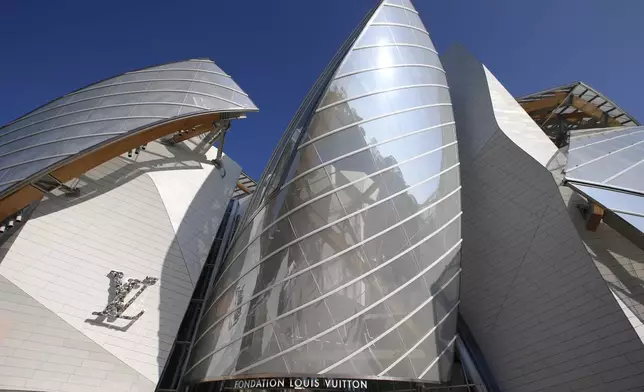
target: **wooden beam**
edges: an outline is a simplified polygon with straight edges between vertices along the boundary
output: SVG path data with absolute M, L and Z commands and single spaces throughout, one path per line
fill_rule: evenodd
M 198 125 L 211 123 L 220 118 L 218 113 L 207 114 L 188 118 L 163 124 L 138 133 L 99 148 L 92 152 L 84 155 L 60 168 L 53 171 L 51 175 L 63 183 L 77 177 L 82 174 L 95 167 L 135 148 L 173 133 L 180 129 L 192 129 Z M 202 133 L 208 131 L 209 127 L 204 127 Z
M 595 232 L 597 229 L 604 215 L 604 209 L 596 204 L 591 202 L 589 206 L 588 219 L 586 225 L 587 230 Z
M 191 133 L 191 137 L 211 130 L 210 123 L 220 119 L 220 113 L 206 113 L 190 117 L 164 123 L 122 138 L 108 144 L 102 145 L 78 155 L 74 159 L 48 173 L 62 183 L 77 177 L 91 169 L 120 155 L 145 144 L 171 134 L 181 129 L 192 129 L 205 124 L 195 133 Z M 44 196 L 42 192 L 30 185 L 25 185 L 0 200 L 0 221 L 19 211 L 30 203 L 39 200 Z
M 213 130 L 212 126 L 208 127 L 198 127 L 182 132 L 184 133 L 177 134 L 172 137 L 172 142 L 176 144 L 189 139 L 196 136 Z
M 26 185 L 15 192 L 9 195 L 0 201 L 0 220 L 3 220 L 21 210 L 32 202 L 40 200 L 45 194 L 31 185 Z
M 577 124 L 585 118 L 592 117 L 584 112 L 576 111 L 572 113 L 560 114 L 554 114 L 548 118 L 549 114 L 541 114 L 538 116 L 532 116 L 536 123 L 537 121 L 542 126 L 549 124 L 558 122 L 561 118 L 572 124 Z M 542 124 L 540 123 L 547 119 L 548 121 Z
M 252 193 L 250 191 L 245 185 L 238 181 L 236 184 L 236 187 L 241 190 L 247 194 L 248 194 Z
M 605 124 L 611 127 L 617 127 L 621 126 L 621 123 L 615 119 L 611 117 L 604 112 L 595 105 L 581 98 L 577 97 L 573 97 L 570 105 L 585 113 L 589 116 L 597 120 L 601 125 L 605 120 Z
M 563 92 L 558 92 L 552 96 L 533 101 L 519 103 L 524 109 L 528 113 L 549 108 L 553 110 L 561 104 L 565 100 L 569 93 Z

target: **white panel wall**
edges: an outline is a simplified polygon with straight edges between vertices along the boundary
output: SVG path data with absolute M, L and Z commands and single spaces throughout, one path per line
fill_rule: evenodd
M 155 384 L 70 325 L 0 274 L 0 389 L 21 390 L 40 390 L 73 392 L 98 391 L 130 392 L 135 391 L 151 391 Z
M 463 190 L 463 238 L 460 312 L 477 342 L 501 390 L 515 392 L 560 391 L 629 391 L 644 384 L 644 347 L 602 278 L 568 214 L 555 180 L 545 166 L 555 147 L 541 150 L 537 142 L 532 145 L 524 138 L 534 132 L 534 126 L 524 128 L 520 115 L 514 119 L 497 100 L 513 98 L 499 91 L 500 84 L 492 83 L 485 68 L 464 50 L 450 50 L 441 59 L 446 69 L 456 116 Z
M 512 96 L 488 69 L 482 64 L 484 70 L 488 86 L 490 98 L 493 109 L 494 116 L 499 127 L 512 142 L 545 167 L 557 150 L 556 146 L 552 142 Z
M 566 186 L 560 186 L 559 190 L 566 206 L 571 220 L 575 226 L 596 266 L 607 284 L 620 307 L 644 344 L 644 284 L 644 251 L 630 241 L 608 225 L 602 221 L 595 232 L 586 230 L 586 223 L 577 206 L 581 204 L 586 204 L 586 200 L 570 188 Z M 562 178 L 561 173 L 566 164 L 566 156 L 559 153 L 557 162 L 552 162 L 548 167 L 560 184 Z
M 241 170 L 236 163 L 224 156 L 225 178 L 203 157 L 190 151 L 194 144 L 167 147 L 153 142 L 138 156 L 116 158 L 92 170 L 71 185 L 81 187 L 81 197 L 55 196 L 43 201 L 32 218 L 12 241 L 3 246 L 5 254 L 0 263 L 0 274 L 55 315 L 148 380 L 150 388 L 156 385 L 200 271 Z M 110 279 L 106 276 L 112 269 L 124 272 L 126 278 L 158 277 L 160 281 L 146 290 L 126 312 L 133 315 L 144 309 L 146 314 L 128 326 L 128 320 L 99 321 L 90 313 L 102 310 L 107 302 Z M 6 354 L 0 365 L 0 371 L 6 363 L 14 362 L 13 351 L 0 351 L 0 358 Z M 100 387 L 100 380 L 89 380 L 85 390 L 114 390 Z M 37 356 L 40 349 L 25 341 L 12 342 L 18 348 L 25 344 Z M 0 350 L 7 344 L 0 335 Z M 211 150 L 207 153 L 212 159 L 217 150 Z M 47 390 L 60 390 L 54 384 Z M 141 389 L 132 385 L 132 391 Z M 13 327 L 5 327 L 10 333 Z

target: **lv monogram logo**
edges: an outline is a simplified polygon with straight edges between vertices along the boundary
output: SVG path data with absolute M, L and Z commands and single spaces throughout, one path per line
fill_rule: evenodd
M 119 318 L 129 320 L 138 320 L 145 311 L 140 311 L 136 316 L 124 316 L 123 313 L 141 294 L 148 286 L 153 285 L 159 280 L 153 277 L 147 277 L 142 280 L 129 278 L 126 283 L 123 283 L 122 279 L 124 275 L 123 272 L 113 270 L 107 275 L 112 279 L 112 284 L 115 290 L 115 295 L 105 308 L 105 309 L 99 312 L 92 312 L 93 315 Z M 139 289 L 127 303 L 125 303 L 125 299 L 130 292 L 135 289 Z

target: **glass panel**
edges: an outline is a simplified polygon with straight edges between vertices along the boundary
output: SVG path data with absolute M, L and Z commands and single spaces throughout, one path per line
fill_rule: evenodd
M 625 220 L 631 225 L 637 229 L 641 232 L 644 232 L 644 217 L 627 214 L 621 213 L 617 213 L 621 218 Z
M 376 13 L 373 19 L 373 22 L 380 23 L 384 23 L 387 21 L 386 16 L 386 11 L 384 8 L 380 8 Z
M 170 70 L 172 71 L 168 71 L 158 72 L 158 75 L 156 79 L 187 79 L 191 80 L 193 79 L 195 75 L 195 71 L 186 71 Z
M 241 341 L 241 349 L 237 361 L 236 370 L 238 371 L 279 353 L 281 351 L 274 332 L 273 327 L 269 325 L 246 336 Z
M 420 18 L 417 14 L 407 11 L 406 12 L 407 16 L 409 20 L 409 25 L 413 26 L 420 29 L 425 30 L 425 27 L 422 22 Z M 433 47 L 433 45 L 429 47 Z
M 150 83 L 147 89 L 148 91 L 161 90 L 176 90 L 185 91 L 190 89 L 191 83 L 190 81 L 165 81 L 157 81 Z M 191 76 L 188 80 L 192 80 Z M 180 77 L 176 79 L 181 79 Z
M 605 155 L 616 150 L 633 145 L 635 143 L 644 140 L 644 132 L 631 132 L 630 134 L 622 135 L 612 133 L 595 140 L 589 141 L 587 143 L 596 143 L 598 144 L 588 145 L 582 148 L 575 149 L 577 143 L 571 143 L 571 150 L 569 151 L 568 164 L 567 166 L 568 170 L 575 167 L 580 164 L 587 162 L 591 160 Z
M 200 109 L 198 108 L 193 107 L 189 106 L 182 106 L 179 112 L 179 115 L 185 115 L 196 112 L 200 111 Z
M 400 8 L 396 7 L 383 7 L 382 9 L 385 13 L 386 21 L 390 23 L 394 23 L 406 25 L 409 24 L 409 19 L 407 18 L 406 11 Z
M 338 71 L 337 75 L 374 68 L 381 68 L 403 64 L 423 64 L 436 66 L 440 68 L 441 64 L 436 54 L 421 48 L 400 46 L 401 47 L 380 47 L 368 48 L 352 51 L 350 55 L 346 61 Z M 409 34 L 414 34 L 412 29 L 407 29 Z
M 312 337 L 332 327 L 340 321 L 333 318 L 330 313 L 325 299 L 300 310 L 295 313 L 282 318 L 276 321 L 274 326 L 280 347 L 284 350 L 299 344 Z M 291 304 L 283 310 L 285 311 L 289 308 L 294 308 L 298 305 L 309 301 L 302 301 L 294 298 L 299 293 L 295 292 L 290 295 L 298 302 Z
M 611 148 L 604 147 L 605 158 L 596 161 L 571 172 L 569 176 L 574 178 L 590 180 L 596 182 L 603 182 L 607 179 L 631 167 L 644 159 L 644 133 L 639 135 L 642 143 L 635 145 L 631 144 L 628 148 L 618 152 Z M 644 165 L 638 165 L 629 170 L 641 174 L 635 177 L 642 179 L 631 184 L 625 186 L 632 189 L 644 189 Z M 591 146 L 583 149 L 590 149 L 595 146 Z M 572 151 L 570 155 L 578 151 Z
M 370 26 L 365 32 L 355 45 L 355 47 L 389 44 L 394 42 L 393 36 L 388 26 Z M 384 19 L 384 16 L 381 18 Z
M 410 9 L 415 9 L 415 8 L 412 4 L 410 0 L 398 0 L 402 6 L 403 6 Z
M 209 359 L 201 362 L 197 367 L 193 369 L 185 375 L 185 380 L 188 382 L 192 382 L 204 379 L 207 375 L 208 367 L 210 363 Z M 190 369 L 194 362 L 192 356 L 189 361 L 187 369 Z
M 615 178 L 608 182 L 608 184 L 622 187 L 627 188 L 639 190 L 644 192 L 644 181 L 641 180 L 644 178 L 644 162 L 640 162 L 637 166 L 631 168 L 627 171 Z M 640 157 L 644 160 L 644 152 Z
M 218 350 L 228 343 L 240 338 L 245 330 L 246 314 L 247 316 L 250 306 L 248 302 L 232 315 L 218 323 L 197 341 L 193 349 L 193 359 L 199 360 L 210 352 Z M 242 303 L 243 299 L 240 295 L 240 291 L 232 292 L 227 292 L 220 302 L 224 307 L 231 303 Z M 202 332 L 201 327 L 196 337 L 201 337 Z M 219 304 L 214 305 L 219 307 Z
M 127 104 L 131 104 L 142 101 L 143 102 L 155 102 L 147 100 L 150 99 L 144 95 L 146 93 L 135 93 L 133 94 L 128 94 L 112 96 L 107 96 L 100 99 L 100 102 L 96 101 L 96 102 L 92 101 L 92 107 L 96 106 L 123 105 Z
M 311 271 L 314 275 L 322 293 L 327 293 L 338 287 L 367 273 L 371 268 L 361 248 L 359 247 L 343 255 L 334 257 Z M 343 289 L 345 296 L 364 305 L 369 300 L 365 297 L 371 295 L 380 298 L 382 294 L 377 287 L 377 283 L 371 278 L 367 277 L 361 282 L 359 281 Z M 328 305 L 336 307 L 331 310 L 338 319 L 343 319 L 351 315 L 346 316 L 343 312 L 345 310 L 342 302 L 334 302 Z M 326 259 L 320 258 L 320 262 Z
M 423 213 L 415 217 L 408 221 L 403 225 L 412 242 L 417 242 L 433 233 L 451 220 L 455 218 L 460 211 L 460 192 L 456 192 L 433 207 L 430 208 Z M 417 256 L 423 256 L 421 260 L 427 260 L 429 264 L 436 259 L 428 259 L 429 255 L 437 255 L 431 248 L 421 246 L 417 252 Z M 459 228 L 455 234 L 459 235 L 455 238 L 460 238 L 460 228 Z M 453 245 L 456 241 L 449 241 L 449 246 Z M 447 189 L 441 191 L 447 193 L 451 192 Z M 452 238 L 446 238 L 449 240 Z
M 378 335 L 379 339 L 371 346 L 366 350 L 371 350 L 372 352 L 378 359 L 380 366 L 388 367 L 392 364 L 407 351 L 407 347 L 403 344 L 397 329 L 393 329 L 389 334 L 382 331 L 382 334 Z M 389 320 L 385 325 L 381 320 L 378 324 L 384 324 L 382 327 L 388 326 L 387 329 L 393 325 L 393 320 Z M 376 333 L 381 331 L 370 331 L 375 328 L 371 328 L 369 333 Z
M 284 355 L 284 361 L 286 362 L 291 373 L 314 374 L 344 358 L 348 355 L 340 336 L 336 330 L 331 332 L 316 339 L 315 340 Z
M 352 358 L 351 361 L 352 365 L 357 369 L 357 374 L 379 374 L 386 366 L 382 364 L 378 361 L 378 355 L 372 351 L 374 349 L 368 349 L 361 352 Z
M 423 285 L 423 280 L 418 274 L 418 269 L 410 253 L 362 280 L 332 295 L 326 299 L 307 306 L 300 311 L 276 321 L 275 329 L 280 347 L 284 349 L 330 328 L 334 323 L 350 317 L 361 309 L 380 299 L 382 295 L 393 291 L 403 284 L 407 284 L 406 288 L 394 296 L 397 300 L 390 300 L 389 304 L 397 309 L 397 314 L 402 314 L 401 307 L 402 301 L 406 301 L 404 306 L 417 306 L 424 299 L 421 295 L 414 298 L 414 293 L 428 292 L 427 287 Z M 234 325 L 243 325 L 245 332 L 286 312 L 319 297 L 320 293 L 315 288 L 318 282 L 309 280 L 302 276 L 311 275 L 307 274 L 289 281 L 282 288 L 277 301 L 278 290 L 272 290 L 276 295 L 258 297 L 250 303 L 249 310 L 244 305 L 239 311 L 227 316 L 221 324 L 233 330 L 231 341 L 241 337 L 241 328 Z M 207 334 L 220 334 L 219 326 Z M 236 319 L 241 318 L 247 321 L 237 323 Z M 324 291 L 331 288 L 325 286 Z M 267 308 L 273 302 L 272 308 Z M 393 320 L 389 312 L 388 317 Z
M 447 86 L 445 75 L 442 71 L 433 68 L 409 66 L 411 67 L 390 68 L 355 74 L 337 79 L 332 82 L 327 93 L 321 102 L 320 107 L 351 97 L 355 97 L 376 91 L 381 91 L 402 86 L 406 86 L 422 84 L 435 84 Z
M 133 108 L 127 108 L 131 110 L 130 116 L 135 117 L 139 116 L 144 117 L 162 117 L 169 118 L 178 115 L 180 107 L 179 105 L 138 105 Z
M 228 109 L 235 106 L 230 103 L 216 98 L 205 96 L 193 94 L 187 94 L 187 98 L 185 99 L 185 103 L 198 106 L 205 109 L 215 110 L 219 110 Z M 181 101 L 172 101 L 175 102 L 183 102 Z
M 56 113 L 56 117 L 61 114 L 66 114 L 97 107 L 102 101 L 107 98 L 99 98 L 101 97 L 93 99 L 74 103 L 62 107 L 60 112 Z M 54 112 L 48 112 L 53 117 Z M 64 121 L 69 121 L 65 119 Z
M 454 167 L 458 162 L 458 153 L 456 145 L 451 145 L 428 155 L 421 161 L 426 164 L 421 166 L 420 161 L 413 165 L 414 161 L 411 161 L 409 165 L 404 165 L 403 170 L 399 173 L 383 173 L 383 178 L 390 193 L 394 193 L 403 189 L 409 184 L 416 184 L 431 177 L 439 176 L 439 173 L 443 172 L 439 177 L 429 180 L 435 187 L 439 187 L 449 192 L 439 192 L 438 194 L 432 189 L 432 185 L 428 185 L 413 191 L 409 199 L 403 200 L 406 202 L 396 205 L 399 215 L 406 217 L 412 213 L 420 210 L 421 206 L 426 206 L 431 202 L 438 199 L 456 188 L 458 184 L 459 175 L 459 171 L 458 167 Z M 448 186 L 453 183 L 453 187 Z
M 274 296 L 273 294 L 278 295 L 281 289 L 279 285 L 272 289 L 271 292 L 265 292 L 261 294 L 265 288 L 272 285 L 283 281 L 287 274 L 291 272 L 291 269 L 299 268 L 300 269 L 306 266 L 305 259 L 297 247 L 292 247 L 270 258 L 263 263 L 256 269 L 246 275 L 226 290 L 224 291 L 232 281 L 227 279 L 222 281 L 221 285 L 217 285 L 216 296 L 217 297 L 224 293 L 214 306 L 207 310 L 202 317 L 200 334 L 213 323 L 232 312 L 237 312 L 240 307 L 257 295 Z M 231 302 L 230 297 L 232 294 L 241 290 L 246 291 L 246 295 Z M 275 310 L 270 313 L 275 315 Z
M 332 194 L 292 213 L 289 219 L 293 224 L 297 236 L 300 237 L 309 233 L 325 225 L 335 221 L 345 216 L 345 211 L 336 194 Z
M 99 96 L 106 95 L 119 94 L 127 92 L 145 92 L 152 83 L 147 81 L 143 82 L 132 83 L 113 85 L 109 90 L 103 89 L 93 90 L 98 91 L 102 94 L 96 95 Z
M 459 291 L 459 282 L 457 276 L 443 290 L 439 292 L 435 289 L 431 294 L 435 296 L 431 301 L 407 320 L 398 328 L 407 347 L 411 348 L 440 322 L 445 323 L 448 315 L 451 310 L 453 314 L 457 314 L 457 309 L 452 310 L 458 301 Z M 401 321 L 406 315 L 394 314 L 396 321 Z M 427 339 L 436 339 L 433 332 Z M 451 332 L 455 333 L 455 330 Z
M 236 103 L 245 107 L 253 107 L 255 106 L 253 102 L 246 96 L 235 92 L 233 95 L 232 101 Z
M 353 127 L 360 127 L 372 121 L 379 121 L 387 115 L 396 115 L 395 112 L 409 109 L 408 112 L 425 109 L 421 106 L 432 105 L 442 103 L 449 104 L 449 94 L 448 89 L 432 87 L 417 88 L 394 91 L 366 97 L 338 105 L 328 110 L 323 111 L 317 114 L 312 121 L 310 135 L 314 138 L 333 132 L 346 132 L 354 123 Z M 400 128 L 409 132 L 420 129 L 420 124 L 437 125 L 429 117 L 426 122 L 398 124 Z M 368 130 L 378 127 L 378 125 L 366 126 Z M 352 117 L 347 117 L 345 113 L 353 113 Z M 414 115 L 402 116 L 407 119 Z
M 406 63 L 419 64 L 424 64 L 436 66 L 442 69 L 440 61 L 437 54 L 422 48 L 414 47 L 400 46 L 398 48 L 400 52 L 401 57 L 404 59 Z
M 199 81 L 205 81 L 214 83 L 233 88 L 236 90 L 241 91 L 239 87 L 232 79 L 228 77 L 210 73 L 202 72 L 197 72 L 196 77 L 195 75 L 194 80 Z
M 452 127 L 436 128 L 441 124 L 453 121 L 451 108 L 447 106 L 425 108 L 406 112 L 371 121 L 360 126 L 352 127 L 319 140 L 307 146 L 303 150 L 316 148 L 322 162 L 327 162 L 341 156 L 346 155 L 370 145 L 376 144 L 421 131 L 426 138 L 439 140 L 444 132 L 449 140 Z M 439 135 L 438 139 L 434 134 Z
M 108 88 L 96 88 L 98 89 L 93 89 L 86 91 L 81 91 L 74 94 L 73 93 L 73 98 L 70 98 L 70 102 L 77 102 L 77 101 L 99 97 L 108 93 Z M 145 85 L 145 83 L 141 84 Z
M 337 188 L 353 181 L 361 180 L 351 187 L 345 187 L 340 196 L 348 200 L 354 200 L 355 192 L 359 190 L 363 192 L 372 191 L 371 198 L 375 197 L 388 188 L 393 191 L 392 189 L 401 190 L 400 184 L 415 183 L 427 177 L 426 172 L 439 173 L 441 165 L 456 164 L 456 147 L 451 147 L 433 152 L 422 157 L 415 159 L 419 154 L 414 151 L 405 150 L 404 141 L 388 143 L 390 148 L 384 151 L 396 152 L 397 156 L 388 156 L 384 158 L 379 158 L 377 164 L 373 160 L 375 155 L 371 153 L 388 147 L 384 145 L 357 154 L 342 161 L 317 170 L 297 180 L 283 191 L 298 195 L 298 201 L 292 205 L 299 205 L 318 194 L 315 189 L 322 188 L 320 192 L 325 192 L 333 188 Z M 387 185 L 373 185 L 373 181 L 378 181 L 377 177 L 362 179 L 378 170 L 386 169 L 398 164 L 402 162 L 399 166 L 383 173 L 386 177 Z M 455 133 L 452 126 L 444 127 L 444 144 L 455 139 Z M 423 134 L 412 137 L 408 137 L 402 140 L 410 140 L 416 142 Z M 328 177 L 327 172 L 331 174 L 332 182 Z M 399 150 L 391 147 L 400 145 Z M 321 181 L 326 188 L 319 186 Z M 432 141 L 431 140 L 424 140 L 425 144 Z M 451 127 L 451 132 L 445 129 Z
M 282 357 L 279 357 L 274 359 L 260 365 L 253 367 L 252 372 L 256 374 L 288 374 L 289 370 L 286 366 L 285 361 Z M 215 374 L 222 374 L 220 373 L 212 373 Z
M 232 100 L 234 92 L 232 90 L 220 87 L 214 85 L 201 83 L 197 82 L 193 82 L 189 87 L 190 91 L 198 92 L 223 98 L 228 100 Z M 189 89 L 186 86 L 185 90 Z
M 409 358 L 405 358 L 396 365 L 385 374 L 386 377 L 392 377 L 408 379 L 414 379 L 417 377 L 412 366 Z
M 52 143 L 18 151 L 12 154 L 2 157 L 2 167 L 5 167 L 50 156 L 62 154 L 73 154 L 103 141 L 113 136 L 98 136 L 66 141 L 59 143 Z M 32 164 L 28 164 L 25 168 L 21 168 L 20 171 L 27 170 L 28 167 L 32 167 Z M 9 181 L 8 177 L 4 177 L 3 181 Z M 37 171 L 33 165 L 33 173 Z M 6 147 L 14 146 L 12 144 Z M 42 169 L 42 167 L 37 169 Z
M 59 157 L 55 158 L 45 159 L 25 165 L 15 166 L 10 168 L 6 170 L 0 182 L 14 182 L 22 180 L 31 175 L 42 169 L 43 169 L 49 165 L 55 164 L 65 157 Z
M 386 301 L 386 305 L 392 313 L 392 315 L 404 313 L 406 310 L 413 309 L 420 304 L 423 298 L 422 292 L 427 294 L 428 290 L 423 280 L 413 255 L 409 250 L 409 246 L 405 246 L 405 249 L 400 249 L 397 254 L 387 260 L 383 260 L 379 263 L 373 263 L 385 266 L 373 273 L 378 283 L 380 288 L 384 295 L 388 295 L 395 291 L 401 289 L 394 296 Z
M 573 183 L 574 188 L 578 189 L 585 194 L 610 209 L 616 209 L 638 213 L 644 213 L 644 197 L 642 197 L 618 191 L 614 191 Z
M 271 245 L 266 250 L 262 250 L 262 255 L 266 255 L 278 247 L 292 241 L 292 240 L 340 217 L 343 211 L 339 207 L 336 200 L 334 202 L 335 208 L 327 203 L 337 197 L 333 194 L 316 202 L 310 206 L 298 211 L 291 217 L 291 221 L 296 223 L 302 232 L 295 236 L 287 220 L 283 220 L 277 223 L 274 228 L 263 234 L 260 238 L 260 242 L 263 242 L 262 238 L 266 238 L 266 243 Z M 430 185 L 412 191 L 417 199 L 423 195 L 423 192 L 428 193 L 425 189 L 429 189 Z M 320 217 L 319 223 L 316 223 L 310 219 L 311 213 Z M 363 208 L 376 200 L 372 199 L 370 202 L 358 204 L 359 208 Z M 227 271 L 223 276 L 234 276 L 232 272 Z M 348 212 L 350 213 L 358 209 L 355 207 L 351 207 Z M 325 219 L 323 211 L 330 211 Z M 440 164 L 440 155 L 439 153 L 437 163 Z M 374 187 L 370 187 L 374 193 L 375 191 Z M 309 229 L 304 229 L 305 226 L 309 226 Z M 429 162 L 429 160 L 424 160 L 424 162 Z M 437 184 L 440 179 L 436 179 Z M 240 261 L 235 261 L 235 263 L 240 263 Z M 275 237 L 276 232 L 279 236 Z M 289 235 L 284 237 L 285 233 Z M 436 168 L 435 172 L 439 172 Z
M 212 357 L 203 362 L 208 363 L 207 372 L 208 375 L 218 374 L 216 375 L 227 374 L 231 374 L 235 370 L 237 359 L 240 354 L 241 345 L 239 343 L 226 347 L 225 349 L 215 353 Z M 199 359 L 198 357 L 194 357 L 194 359 Z
M 418 45 L 419 44 L 417 36 L 414 29 L 406 26 L 389 26 L 390 29 L 394 37 L 394 41 L 397 43 Z
M 193 61 L 182 61 L 180 62 L 163 65 L 156 67 L 153 68 L 155 69 L 197 69 L 201 66 L 201 62 Z
M 217 72 L 223 74 L 225 74 L 225 72 L 213 62 L 201 62 L 201 67 L 198 69 L 206 71 Z
M 428 371 L 423 378 L 425 380 L 439 382 L 447 380 L 443 378 L 447 374 L 446 369 L 450 369 L 452 362 L 453 350 L 448 345 L 455 335 L 457 317 L 457 313 L 453 312 L 437 329 L 437 330 L 420 344 L 415 350 L 410 353 L 409 357 L 416 372 L 419 376 L 423 372 L 433 363 L 440 354 L 443 353 L 441 357 Z

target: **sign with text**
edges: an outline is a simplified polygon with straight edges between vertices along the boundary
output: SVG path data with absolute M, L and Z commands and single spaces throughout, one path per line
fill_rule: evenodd
M 257 379 L 250 379 L 230 381 L 229 388 L 240 389 L 303 389 L 318 388 L 344 390 L 367 390 L 367 380 L 353 379 L 312 378 L 261 378 Z

